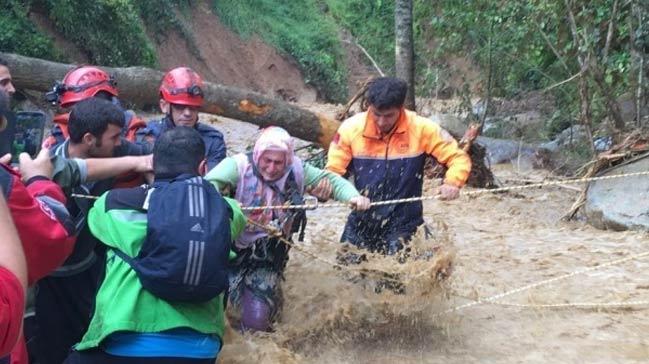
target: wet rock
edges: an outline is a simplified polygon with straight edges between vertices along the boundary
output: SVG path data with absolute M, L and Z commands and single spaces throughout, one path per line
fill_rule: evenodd
M 539 153 L 539 147 L 535 145 L 530 144 L 513 140 L 479 136 L 475 142 L 486 149 L 486 162 L 490 165 L 505 163 L 512 163 L 520 169 L 528 170 L 534 168 L 542 168 L 545 166 L 543 153 Z M 468 127 L 464 120 L 454 115 L 437 113 L 430 116 L 430 119 L 437 123 L 451 134 L 457 139 L 461 138 Z
M 519 137 L 523 137 L 524 139 L 535 140 L 540 137 L 540 132 L 545 127 L 546 119 L 540 112 L 532 110 L 526 112 L 505 116 L 499 116 L 487 117 L 483 133 L 486 136 L 498 138 Z
M 585 127 L 582 125 L 575 125 L 571 127 L 564 130 L 555 136 L 554 140 L 546 143 L 541 144 L 540 148 L 546 149 L 553 152 L 556 152 L 565 147 L 572 146 L 578 144 L 583 144 L 588 142 L 587 132 Z
M 454 115 L 449 114 L 435 113 L 429 116 L 430 119 L 440 125 L 444 129 L 448 131 L 451 134 L 457 139 L 461 138 L 464 134 L 469 125 L 464 122 L 464 120 Z
M 512 163 L 526 167 L 523 169 L 537 168 L 539 165 L 537 154 L 537 148 L 532 145 L 511 140 L 486 137 L 478 137 L 476 142 L 486 148 L 486 157 L 490 165 L 505 163 Z
M 599 229 L 624 230 L 634 230 L 649 231 L 649 176 L 636 176 L 616 179 L 596 181 L 589 184 L 585 209 L 588 222 Z M 603 175 L 610 175 L 649 171 L 649 157 L 647 157 L 629 164 L 614 168 Z

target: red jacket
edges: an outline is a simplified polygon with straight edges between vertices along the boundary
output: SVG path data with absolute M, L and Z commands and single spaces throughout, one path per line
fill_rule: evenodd
M 25 300 L 25 294 L 21 285 L 16 276 L 8 270 L 0 267 L 0 357 L 8 354 L 17 341 L 22 323 Z
M 1 165 L 0 174 L 0 182 L 14 222 L 24 248 L 28 270 L 28 284 L 32 285 L 37 280 L 45 276 L 62 264 L 72 251 L 75 242 L 73 225 L 65 206 L 66 198 L 60 187 L 45 177 L 34 177 L 26 185 L 22 183 L 21 176 L 6 165 Z
M 31 285 L 48 274 L 63 263 L 70 254 L 74 246 L 75 239 L 73 235 L 74 226 L 65 207 L 65 195 L 59 186 L 45 177 L 33 177 L 26 185 L 22 183 L 20 175 L 4 164 L 0 164 L 0 186 L 7 202 L 12 217 L 24 249 L 28 271 L 28 284 Z M 24 342 L 21 338 L 12 351 L 11 363 L 27 363 Z

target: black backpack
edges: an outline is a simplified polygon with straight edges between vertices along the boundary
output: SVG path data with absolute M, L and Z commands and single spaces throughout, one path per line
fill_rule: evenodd
M 170 181 L 155 181 L 145 203 L 148 219 L 147 236 L 138 255 L 134 259 L 116 249 L 116 254 L 129 264 L 136 272 L 143 287 L 156 296 L 168 301 L 197 302 L 205 302 L 226 291 L 228 286 L 227 270 L 228 258 L 231 243 L 230 222 L 232 212 L 229 206 L 213 185 L 201 177 L 188 175 L 182 175 Z

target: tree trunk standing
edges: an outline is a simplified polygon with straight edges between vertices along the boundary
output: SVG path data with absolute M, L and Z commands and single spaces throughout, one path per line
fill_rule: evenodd
M 649 27 L 646 23 L 649 16 L 649 5 L 642 4 L 638 1 L 632 2 L 631 14 L 629 17 L 629 27 L 631 58 L 631 64 L 630 71 L 633 73 L 630 79 L 634 81 L 632 85 L 635 91 L 635 104 L 634 102 L 636 123 L 638 127 L 642 126 L 643 115 L 642 111 L 646 103 L 647 87 L 646 73 L 647 65 L 647 59 L 649 55 Z
M 606 39 L 600 62 L 597 62 L 596 58 L 590 58 L 594 61 L 590 68 L 591 73 L 603 96 L 606 104 L 609 116 L 613 122 L 613 126 L 619 134 L 625 127 L 625 122 L 622 118 L 621 110 L 610 86 L 606 84 L 604 77 L 608 61 L 608 56 L 615 28 L 619 0 L 615 0 L 612 6 L 612 10 L 609 22 Z
M 253 92 L 209 82 L 205 82 L 205 102 L 201 111 L 244 121 L 263 127 L 273 125 L 283 127 L 293 136 L 309 141 L 317 143 L 324 148 L 328 147 L 340 124 L 334 119 L 302 109 L 294 105 Z M 64 76 L 74 65 L 53 62 L 1 52 L 0 56 L 8 61 L 14 84 L 18 88 L 44 92 L 50 91 L 56 80 L 62 80 Z M 121 98 L 128 103 L 141 107 L 157 107 L 159 99 L 158 89 L 163 76 L 163 72 L 142 67 L 113 68 L 101 67 L 116 78 Z
M 586 51 L 578 31 L 571 5 L 568 0 L 564 0 L 564 3 L 567 9 L 568 14 L 568 18 L 573 39 L 577 48 L 577 59 L 580 66 L 579 86 L 580 102 L 580 122 L 586 129 L 587 134 L 592 155 L 594 157 L 597 155 L 593 141 L 592 130 L 592 125 L 591 104 L 589 92 L 588 83 L 586 76 L 590 62 L 588 58 L 589 56 Z
M 405 80 L 408 84 L 408 91 L 404 106 L 408 109 L 415 110 L 414 73 L 415 69 L 414 62 L 413 19 L 413 0 L 397 0 L 395 3 L 395 60 L 396 76 Z

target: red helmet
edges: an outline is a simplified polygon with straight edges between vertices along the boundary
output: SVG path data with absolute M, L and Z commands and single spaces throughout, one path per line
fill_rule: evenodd
M 202 90 L 204 86 L 202 78 L 198 74 L 188 67 L 178 67 L 165 74 L 159 89 L 161 97 L 166 101 L 172 104 L 186 105 L 190 106 L 201 107 L 204 99 Z
M 94 96 L 100 91 L 104 91 L 114 96 L 118 96 L 118 92 L 116 87 L 116 83 L 113 77 L 106 72 L 96 67 L 90 66 L 82 66 L 68 72 L 61 83 L 54 87 L 60 87 L 60 97 L 59 101 L 62 107 L 70 107 L 75 103 Z

